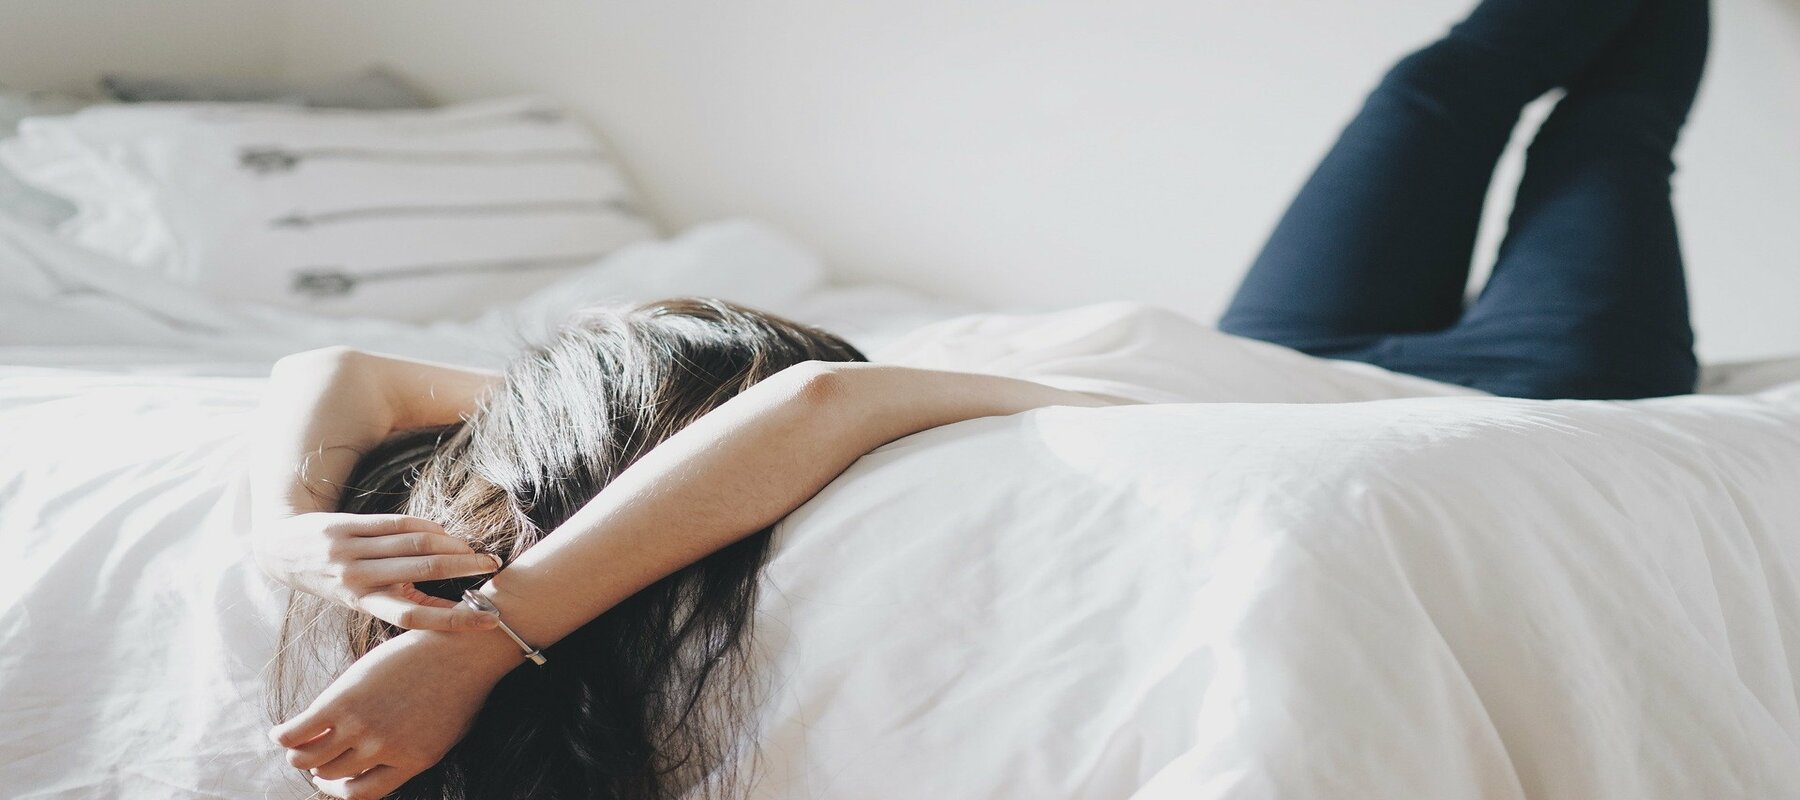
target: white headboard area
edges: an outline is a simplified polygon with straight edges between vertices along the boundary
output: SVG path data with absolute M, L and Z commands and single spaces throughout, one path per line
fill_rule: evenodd
M 949 295 L 1009 304 L 1054 305 L 1117 298 L 1155 301 L 1210 318 L 1219 309 L 1285 202 L 1386 64 L 1466 11 L 1472 0 L 1280 0 L 1245 2 L 1048 0 L 984 3 L 937 0 L 766 0 L 759 2 L 575 0 L 172 0 L 124 4 L 99 0 L 0 0 L 0 9 L 117 8 L 112 24 L 126 25 L 149 8 L 181 8 L 190 24 L 158 21 L 150 34 L 83 38 L 80 47 L 0 54 L 0 82 L 39 59 L 112 67 L 111 57 L 168 70 L 273 70 L 299 77 L 326 77 L 384 62 L 446 100 L 530 91 L 561 99 L 586 114 L 617 149 L 667 228 L 744 214 L 777 224 L 819 251 L 846 277 L 885 279 Z M 1800 351 L 1800 0 L 1714 0 L 1718 18 L 1711 73 L 1682 152 L 1678 189 L 1703 357 L 1722 360 Z M 1506 194 L 1517 177 L 1517 153 L 1495 186 Z

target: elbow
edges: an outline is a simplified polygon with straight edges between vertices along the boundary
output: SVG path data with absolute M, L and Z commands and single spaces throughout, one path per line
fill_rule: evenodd
M 362 361 L 367 354 L 363 351 L 340 345 L 315 349 L 287 355 L 277 360 L 272 366 L 271 376 L 296 373 L 309 374 L 332 374 L 342 372 L 353 367 Z
M 822 361 L 805 361 L 787 368 L 770 379 L 778 385 L 779 405 L 797 417 L 817 424 L 842 418 L 854 403 L 852 372 L 841 363 Z
M 306 364 L 338 364 L 352 362 L 366 354 L 362 351 L 345 345 L 334 345 L 290 354 L 279 359 L 275 362 L 277 366 L 285 364 L 291 365 Z
M 820 411 L 841 403 L 848 393 L 848 376 L 842 365 L 836 362 L 808 360 L 787 368 L 778 374 L 785 382 L 783 388 L 790 403 Z

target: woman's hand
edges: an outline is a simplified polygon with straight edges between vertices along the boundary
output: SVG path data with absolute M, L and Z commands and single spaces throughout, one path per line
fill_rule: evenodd
M 270 730 L 270 738 L 287 749 L 286 758 L 292 766 L 313 772 L 312 783 L 324 794 L 354 800 L 383 797 L 417 774 L 438 762 L 467 731 L 497 680 L 522 661 L 519 650 L 504 638 L 411 631 L 382 643 L 354 663 L 300 714 Z
M 254 534 L 257 561 L 263 570 L 295 589 L 343 604 L 403 628 L 437 630 L 480 630 L 496 627 L 493 616 L 422 592 L 413 583 L 494 573 L 502 564 L 497 557 L 476 552 L 465 542 L 447 534 L 438 524 L 413 516 L 313 512 L 278 518 L 262 524 Z
M 335 513 L 341 488 L 353 472 L 357 459 L 395 431 L 455 424 L 476 407 L 481 395 L 499 380 L 498 374 L 332 347 L 288 356 L 276 362 L 262 406 L 250 482 L 254 517 L 253 547 L 258 565 L 273 578 L 295 589 L 341 603 L 405 628 L 476 629 L 492 626 L 481 614 L 423 594 L 412 582 L 484 574 L 498 569 L 497 562 L 478 554 L 431 522 L 401 515 L 355 515 Z

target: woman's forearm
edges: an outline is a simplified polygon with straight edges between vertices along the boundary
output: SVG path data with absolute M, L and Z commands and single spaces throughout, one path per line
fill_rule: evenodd
M 340 485 L 349 475 L 359 454 L 393 430 L 394 411 L 382 400 L 383 394 L 368 372 L 361 368 L 356 351 L 334 349 L 310 351 L 285 358 L 275 364 L 259 415 L 251 482 L 253 504 L 257 517 L 264 518 L 334 509 Z
M 1049 405 L 1099 406 L 1121 402 L 1008 378 L 877 365 L 811 363 L 787 370 L 743 392 L 653 449 L 546 539 L 499 573 L 484 590 L 501 610 L 502 618 L 529 642 L 541 648 L 563 637 L 640 589 L 776 521 L 804 503 L 865 453 L 887 442 L 926 429 L 973 418 L 1009 414 Z M 498 632 L 456 635 L 482 641 L 487 664 L 502 672 L 519 662 L 519 649 Z
M 479 553 L 434 522 L 402 514 L 337 514 L 341 492 L 360 457 L 396 430 L 454 423 L 470 412 L 498 376 L 491 373 L 334 348 L 289 356 L 275 365 L 263 405 L 251 473 L 252 503 L 251 553 L 265 574 L 293 589 L 336 602 L 404 627 L 459 631 L 493 626 L 491 617 L 426 596 L 413 585 L 417 582 L 492 573 L 499 559 Z
M 251 483 L 255 511 L 260 518 L 336 509 L 340 488 L 361 454 L 396 430 L 454 423 L 471 410 L 479 396 L 499 377 L 495 373 L 367 353 L 344 348 L 327 348 L 287 357 L 276 363 L 260 414 Z

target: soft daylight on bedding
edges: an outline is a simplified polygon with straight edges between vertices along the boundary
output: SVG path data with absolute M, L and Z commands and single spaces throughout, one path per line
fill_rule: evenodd
M 1005 9 L 936 2 L 765 6 L 314 2 L 177 0 L 145 5 L 3 0 L 0 46 L 0 536 L 14 563 L 0 603 L 0 796 L 27 798 L 995 798 L 1789 798 L 1800 788 L 1800 330 L 1795 321 L 1800 116 L 1776 99 L 1800 78 L 1800 6 L 1789 0 L 1389 0 L 1341 5 L 1053 2 Z

